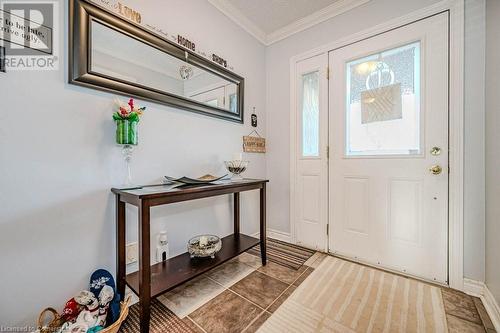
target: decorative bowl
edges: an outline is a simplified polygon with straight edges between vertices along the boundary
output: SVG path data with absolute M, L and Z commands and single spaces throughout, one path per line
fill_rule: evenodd
M 228 175 L 224 175 L 219 177 L 207 174 L 198 178 L 192 178 L 184 176 L 185 177 L 177 178 L 166 176 L 165 177 L 168 182 L 173 182 L 182 183 L 188 185 L 202 185 L 207 184 L 207 185 L 220 180 L 227 176 Z
M 208 257 L 215 258 L 215 254 L 221 249 L 222 245 L 221 241 L 219 237 L 214 235 L 201 235 L 191 238 L 188 242 L 188 251 L 191 257 L 191 258 L 200 257 Z
M 244 178 L 241 175 L 247 168 L 249 161 L 237 160 L 233 160 L 231 161 L 224 161 L 226 169 L 232 174 L 231 180 L 240 180 Z

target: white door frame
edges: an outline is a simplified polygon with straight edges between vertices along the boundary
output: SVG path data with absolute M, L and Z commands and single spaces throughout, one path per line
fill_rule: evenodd
M 464 86 L 464 0 L 444 0 L 431 6 L 416 11 L 404 16 L 384 23 L 320 47 L 295 56 L 290 59 L 290 108 L 291 112 L 290 123 L 290 203 L 294 202 L 295 194 L 296 168 L 295 164 L 296 158 L 296 121 L 297 123 L 295 68 L 297 62 L 365 39 L 445 11 L 449 12 L 450 34 L 449 92 L 449 197 L 448 264 L 449 286 L 455 289 L 463 290 L 463 260 L 464 256 L 463 249 L 463 231 L 464 227 L 463 212 L 463 204 L 464 196 L 463 192 L 464 160 L 464 102 L 463 98 Z M 291 203 L 290 208 L 290 226 L 292 242 L 296 243 L 295 208 Z

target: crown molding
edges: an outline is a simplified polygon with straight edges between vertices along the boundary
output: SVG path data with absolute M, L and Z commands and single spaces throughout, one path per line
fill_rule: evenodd
M 245 16 L 241 11 L 232 5 L 226 0 L 208 0 L 210 4 L 211 4 L 215 7 L 230 19 L 263 44 L 267 46 L 267 37 L 266 33 Z
M 296 21 L 273 32 L 267 35 L 267 45 L 269 45 L 286 38 L 294 34 L 307 29 L 311 27 L 348 11 L 364 4 L 372 0 L 339 0 L 334 3 L 322 9 Z
M 212 5 L 254 37 L 263 44 L 267 46 L 286 38 L 294 34 L 304 30 L 364 4 L 372 0 L 339 0 L 332 4 L 316 12 L 287 25 L 271 33 L 267 34 L 243 14 L 239 9 L 235 7 L 226 0 L 208 0 Z

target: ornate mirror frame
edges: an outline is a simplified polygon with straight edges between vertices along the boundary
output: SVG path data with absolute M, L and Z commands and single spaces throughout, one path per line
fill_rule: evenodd
M 214 117 L 240 123 L 244 122 L 243 114 L 244 104 L 244 78 L 146 29 L 105 10 L 96 5 L 84 0 L 69 0 L 69 83 L 105 91 L 147 100 Z M 97 22 L 168 54 L 179 59 L 218 76 L 232 83 L 236 84 L 238 93 L 236 113 L 215 107 L 180 96 L 153 88 L 133 83 L 92 71 L 91 66 L 92 46 L 91 29 L 93 21 Z

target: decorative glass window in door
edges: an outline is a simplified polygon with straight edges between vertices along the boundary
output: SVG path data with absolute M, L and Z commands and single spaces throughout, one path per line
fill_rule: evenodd
M 346 156 L 384 155 L 415 155 L 421 153 L 420 104 L 420 42 L 410 44 L 388 50 L 349 62 L 346 67 L 346 82 L 347 86 L 346 103 Z
M 302 157 L 319 157 L 319 71 L 312 72 L 302 75 L 302 122 L 301 121 L 302 129 Z

